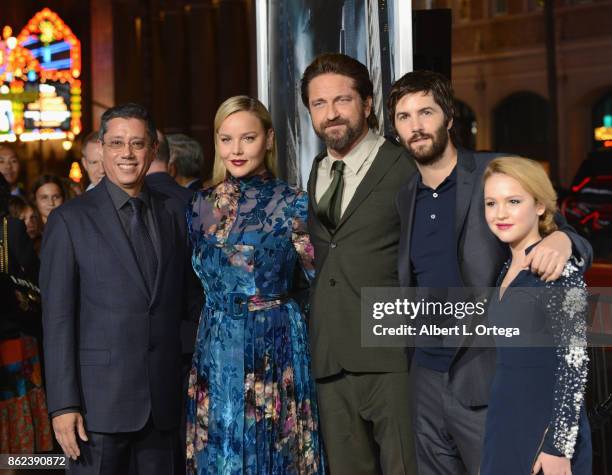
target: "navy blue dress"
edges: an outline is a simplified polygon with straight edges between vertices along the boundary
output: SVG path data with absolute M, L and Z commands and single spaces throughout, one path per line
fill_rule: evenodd
M 584 395 L 588 366 L 588 356 L 586 350 L 586 324 L 587 294 L 581 271 L 576 261 L 572 258 L 557 281 L 550 283 L 543 282 L 534 274 L 527 270 L 521 271 L 499 300 L 499 287 L 509 267 L 507 263 L 498 280 L 498 288 L 489 308 L 489 318 L 491 325 L 520 328 L 521 336 L 512 338 L 512 348 L 509 339 L 503 336 L 495 337 L 498 346 L 496 371 L 492 385 L 485 430 L 481 475 L 529 475 L 540 452 L 571 458 L 572 475 L 592 474 L 592 456 L 590 430 L 584 406 Z M 516 348 L 523 343 L 530 347 Z

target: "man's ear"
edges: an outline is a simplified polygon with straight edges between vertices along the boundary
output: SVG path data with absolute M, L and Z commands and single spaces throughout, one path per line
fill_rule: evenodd
M 364 102 L 364 113 L 366 118 L 369 118 L 370 114 L 374 113 L 373 112 L 372 109 L 372 105 L 373 101 L 372 97 L 367 97 Z
M 274 142 L 274 131 L 271 127 L 271 129 L 269 129 L 267 133 L 266 144 L 266 150 L 268 151 L 272 150 L 272 149 Z
M 153 163 L 157 158 L 159 146 L 159 142 L 154 142 L 151 146 L 151 158 L 150 162 Z
M 177 172 L 176 166 L 174 162 L 173 161 L 169 161 L 171 162 L 168 165 L 168 172 L 171 177 L 176 178 Z

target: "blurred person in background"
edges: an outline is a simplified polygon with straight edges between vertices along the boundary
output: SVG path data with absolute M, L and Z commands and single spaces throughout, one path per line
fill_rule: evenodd
M 27 234 L 33 242 L 35 250 L 38 254 L 40 247 L 40 239 L 42 234 L 41 229 L 42 227 L 39 214 L 33 205 L 32 205 L 21 196 L 12 196 L 9 202 L 9 212 L 11 216 L 20 219 L 25 224 Z
M 170 150 L 168 142 L 164 134 L 157 130 L 158 147 L 156 155 L 147 172 L 145 180 L 146 184 L 151 188 L 166 196 L 175 198 L 187 205 L 193 196 L 193 191 L 187 187 L 179 185 L 169 173 L 170 154 Z
M 2 302 L 2 311 L 0 319 L 0 453 L 23 454 L 49 451 L 53 448 L 51 432 L 42 380 L 40 359 L 37 340 L 31 334 L 32 327 L 19 319 L 20 314 L 15 305 L 9 305 L 16 302 L 15 289 L 11 283 L 11 277 L 26 279 L 36 285 L 38 269 L 38 260 L 23 223 L 19 220 L 10 216 L 8 208 L 11 186 L 0 173 L 0 275 L 0 302 Z
M 20 164 L 19 159 L 15 151 L 9 145 L 2 144 L 0 147 L 0 173 L 4 176 L 10 187 L 11 195 L 24 195 L 23 189 L 19 188 L 18 182 L 20 170 Z
M 61 205 L 66 201 L 66 192 L 63 184 L 60 178 L 54 175 L 45 174 L 40 176 L 33 185 L 32 190 L 32 199 L 40 216 L 43 227 L 46 223 L 50 212 Z
M 170 134 L 167 138 L 170 151 L 170 159 L 168 168 L 170 175 L 174 177 L 175 181 L 180 185 L 195 191 L 199 190 L 202 186 L 201 179 L 202 168 L 204 161 L 203 149 L 197 141 L 183 134 Z
M 188 284 L 195 290 L 189 294 L 191 298 L 189 306 L 191 318 L 182 320 L 180 329 L 182 353 L 181 358 L 183 385 L 183 400 L 181 418 L 181 428 L 179 432 L 182 448 L 186 445 L 185 435 L 188 380 L 191 367 L 200 312 L 203 304 L 203 291 L 199 280 L 194 272 L 189 272 Z M 194 191 L 178 184 L 168 172 L 168 165 L 170 161 L 170 152 L 168 142 L 164 134 L 157 129 L 158 148 L 154 158 L 147 172 L 145 179 L 146 187 L 169 198 L 174 198 L 178 200 L 186 207 L 194 195 Z
M 82 164 L 90 182 L 86 189 L 88 191 L 97 185 L 105 174 L 103 165 L 101 145 L 98 141 L 98 131 L 92 131 L 83 139 L 81 148 L 82 152 Z
M 80 195 L 85 191 L 82 184 L 69 179 L 62 178 L 61 180 L 64 184 L 64 188 L 67 192 L 67 200 L 74 198 Z

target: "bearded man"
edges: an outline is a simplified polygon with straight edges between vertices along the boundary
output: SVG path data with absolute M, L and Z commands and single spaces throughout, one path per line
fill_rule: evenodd
M 309 180 L 309 230 L 315 250 L 316 279 L 313 289 L 309 324 L 313 372 L 317 385 L 321 423 L 331 474 L 416 474 L 409 402 L 410 394 L 409 358 L 405 348 L 366 348 L 361 346 L 361 287 L 394 287 L 399 284 L 396 266 L 400 218 L 394 205 L 394 198 L 401 185 L 415 173 L 414 163 L 401 148 L 377 134 L 378 124 L 373 109 L 373 87 L 367 68 L 357 60 L 342 54 L 325 54 L 316 58 L 305 70 L 301 84 L 302 99 L 310 114 L 314 130 L 326 145 L 326 151 L 315 158 Z
M 485 220 L 482 174 L 487 164 L 497 154 L 473 152 L 456 147 L 452 139 L 454 99 L 450 81 L 440 74 L 429 71 L 414 71 L 405 75 L 392 85 L 388 101 L 389 116 L 402 144 L 415 161 L 418 171 L 410 181 L 402 187 L 397 197 L 397 207 L 401 222 L 398 268 L 401 286 L 409 287 L 452 288 L 465 287 L 493 287 L 508 255 L 508 248 L 491 233 Z M 416 336 L 416 347 L 412 361 L 414 409 L 413 415 L 418 470 L 420 475 L 478 473 L 489 392 L 495 365 L 495 349 L 470 347 L 470 340 L 464 340 L 452 348 L 443 337 Z M 559 230 L 544 238 L 525 258 L 522 264 L 548 281 L 558 279 L 572 251 L 584 260 L 586 270 L 592 258 L 592 249 L 588 242 L 574 232 L 558 212 L 555 217 Z

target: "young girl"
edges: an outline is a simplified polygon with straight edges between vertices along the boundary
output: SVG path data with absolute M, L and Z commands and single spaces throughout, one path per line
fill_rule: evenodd
M 522 266 L 523 260 L 535 244 L 555 230 L 556 193 L 543 168 L 535 161 L 514 157 L 504 157 L 491 161 L 484 173 L 484 195 L 486 220 L 492 232 L 503 242 L 508 244 L 512 256 L 498 279 L 498 288 L 489 308 L 490 324 L 522 328 L 522 341 L 536 340 L 539 344 L 521 348 L 509 347 L 509 342 L 498 341 L 496 372 L 492 386 L 485 432 L 481 475 L 515 475 L 537 473 L 548 475 L 591 474 L 591 446 L 590 431 L 584 407 L 584 393 L 587 376 L 586 321 L 587 296 L 580 263 L 573 258 L 566 264 L 561 278 L 548 284 Z

